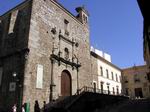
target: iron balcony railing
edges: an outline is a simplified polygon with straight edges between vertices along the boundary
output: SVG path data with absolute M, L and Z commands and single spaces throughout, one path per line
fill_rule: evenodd
M 122 95 L 122 93 L 111 91 L 107 90 L 103 90 L 96 88 L 84 86 L 84 87 L 78 90 L 76 94 L 80 94 L 84 92 L 90 92 L 102 94 L 116 95 Z

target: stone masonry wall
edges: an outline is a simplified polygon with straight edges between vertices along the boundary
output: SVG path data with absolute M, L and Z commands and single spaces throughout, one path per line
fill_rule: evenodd
M 44 101 L 48 102 L 49 100 L 50 90 L 51 68 L 51 64 L 50 55 L 52 54 L 53 46 L 58 49 L 54 49 L 54 54 L 58 55 L 59 51 L 62 53 L 60 55 L 63 59 L 65 54 L 64 51 L 65 48 L 68 48 L 69 52 L 69 58 L 72 62 L 72 58 L 75 54 L 81 64 L 78 75 L 79 75 L 79 88 L 83 87 L 84 86 L 91 86 L 92 76 L 91 78 L 90 67 L 90 52 L 89 33 L 88 24 L 84 24 L 77 20 L 73 15 L 68 12 L 57 3 L 55 1 L 51 0 L 35 0 L 33 1 L 31 21 L 29 36 L 29 41 L 28 46 L 30 50 L 26 64 L 25 75 L 24 86 L 24 90 L 23 101 L 26 102 L 30 102 L 31 106 L 31 112 L 33 109 L 33 105 L 35 100 L 38 100 L 40 104 L 40 107 L 42 107 Z M 55 86 L 53 96 L 54 94 L 54 99 L 58 98 L 61 94 L 60 90 L 61 86 L 60 84 L 61 74 L 63 70 L 67 70 L 70 72 L 72 80 L 72 94 L 75 94 L 77 90 L 77 73 L 76 69 L 73 69 L 72 66 L 61 63 L 60 62 L 60 66 L 57 61 L 54 64 L 54 82 Z M 39 64 L 43 66 L 43 86 L 40 90 L 36 88 L 36 84 L 37 66 Z M 68 20 L 68 28 L 69 36 L 64 35 L 65 30 L 64 29 L 64 20 Z M 72 42 L 78 43 L 79 47 L 73 46 L 69 43 Z M 68 40 L 63 39 L 59 40 L 59 36 L 60 34 L 65 36 L 64 37 Z M 52 28 L 56 28 L 56 35 L 51 32 Z

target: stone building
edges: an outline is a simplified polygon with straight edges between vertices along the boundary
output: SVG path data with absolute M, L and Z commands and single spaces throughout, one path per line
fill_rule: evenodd
M 146 0 L 137 0 L 139 7 L 143 16 L 143 49 L 144 47 L 143 51 L 144 49 L 143 55 L 144 53 L 144 59 L 146 62 L 148 66 L 149 70 L 149 72 L 148 76 L 150 80 L 150 16 L 149 12 L 150 8 L 150 2 Z
M 147 76 L 148 70 L 147 66 L 145 65 L 141 65 L 143 66 L 134 66 L 130 68 L 123 69 L 122 72 L 123 79 L 122 83 L 123 87 L 123 93 L 126 95 L 130 96 L 132 98 L 140 97 L 141 98 L 149 98 L 150 96 L 150 81 Z
M 93 77 L 93 84 L 94 88 L 98 88 L 98 89 L 101 93 L 108 94 L 117 95 L 121 94 L 122 89 L 121 78 L 121 69 L 113 64 L 111 62 L 111 56 L 108 54 L 104 53 L 101 51 L 97 49 L 91 48 L 91 73 Z
M 22 103 L 30 103 L 31 111 L 33 111 L 34 100 L 38 100 L 40 104 L 40 108 L 43 104 L 43 101 L 49 102 L 63 96 L 67 96 L 75 94 L 78 90 L 84 86 L 92 86 L 91 81 L 92 77 L 90 71 L 90 49 L 89 34 L 88 13 L 84 7 L 80 7 L 76 8 L 78 14 L 76 17 L 55 0 L 26 0 L 0 17 L 0 82 L 0 107 L 10 108 L 16 102 L 20 107 Z

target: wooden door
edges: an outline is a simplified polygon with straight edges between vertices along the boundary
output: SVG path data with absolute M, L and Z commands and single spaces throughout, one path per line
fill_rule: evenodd
M 71 94 L 71 77 L 68 71 L 63 71 L 61 75 L 61 95 L 64 96 L 70 96 Z

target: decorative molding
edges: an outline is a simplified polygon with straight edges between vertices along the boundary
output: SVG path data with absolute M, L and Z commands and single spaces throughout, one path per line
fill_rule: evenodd
M 81 68 L 81 64 L 76 63 L 69 61 L 71 60 L 66 60 L 63 58 L 54 54 L 51 54 L 51 55 L 50 59 L 54 61 L 55 60 L 57 60 L 60 65 L 60 62 L 64 63 L 73 67 L 79 68 L 80 66 Z

